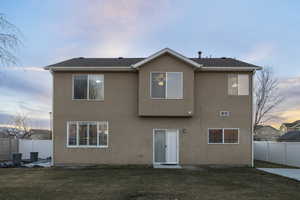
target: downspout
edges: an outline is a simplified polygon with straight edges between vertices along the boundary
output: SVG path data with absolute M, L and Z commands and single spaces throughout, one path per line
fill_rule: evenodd
M 53 113 L 54 109 L 54 73 L 50 68 L 50 70 L 52 77 L 52 109 L 50 121 L 51 121 L 51 134 L 52 146 L 52 150 L 51 155 L 52 153 L 51 162 L 51 166 L 54 166 L 54 134 L 53 130 L 54 124 L 54 119 L 53 121 L 54 117 L 53 118 L 54 114 L 54 111 Z
M 252 92 L 251 96 L 252 94 L 251 101 L 251 139 L 252 137 L 251 143 L 252 153 L 251 151 L 252 160 L 251 167 L 254 167 L 254 126 L 253 128 L 254 124 L 253 116 L 254 110 L 254 105 L 253 107 L 254 101 L 254 76 L 256 72 L 256 70 L 254 70 L 252 76 L 251 87 L 252 91 L 251 94 Z

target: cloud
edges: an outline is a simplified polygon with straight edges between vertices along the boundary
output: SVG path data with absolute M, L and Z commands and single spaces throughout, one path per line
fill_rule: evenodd
M 50 120 L 45 118 L 44 119 L 40 118 L 33 118 L 29 117 L 28 122 L 28 126 L 31 128 L 36 128 L 49 129 L 50 127 Z M 2 113 L 0 113 L 0 125 L 1 127 L 6 126 L 10 126 L 13 116 L 12 114 Z
M 2 67 L 2 70 L 9 71 L 34 71 L 41 72 L 45 70 L 41 67 L 36 67 L 30 66 L 32 67 L 28 66 L 23 66 L 21 67 Z
M 17 93 L 16 98 L 17 98 L 21 97 L 17 95 L 24 95 L 28 96 L 29 94 L 32 98 L 41 97 L 49 97 L 49 86 L 47 89 L 47 86 L 42 84 L 43 81 L 39 82 L 40 78 L 32 76 L 34 74 L 23 74 L 25 73 L 21 71 L 17 73 L 15 72 L 4 73 L 1 75 L 0 82 L 0 88 L 1 90 L 5 90 L 9 93 L 13 92 Z
M 93 1 L 89 2 L 85 1 L 75 0 L 73 4 L 72 12 L 65 18 L 65 22 L 61 25 L 64 31 L 62 37 L 67 40 L 72 41 L 63 46 L 58 49 L 58 56 L 65 57 L 76 54 L 76 55 L 100 57 L 110 57 L 127 56 L 134 52 L 138 51 L 138 44 L 146 39 L 146 35 L 162 27 L 165 22 L 169 20 L 169 15 L 173 10 L 169 8 L 172 5 L 170 0 L 154 0 L 150 1 L 130 0 L 113 0 Z
M 5 121 L 5 116 L 17 114 L 16 113 L 20 112 L 25 113 L 31 118 L 35 120 L 32 121 L 38 125 L 35 125 L 45 127 L 45 119 L 49 118 L 49 111 L 51 111 L 51 81 L 49 72 L 45 71 L 40 71 L 39 68 L 33 67 L 24 67 L 27 69 L 22 69 L 22 67 L 14 67 L 1 71 L 0 76 L 0 91 L 1 95 L 0 104 L 0 113 L 2 116 L 2 121 L 0 118 L 0 123 L 7 123 L 7 117 Z
M 241 57 L 245 60 L 251 63 L 252 62 L 254 63 L 259 62 L 271 57 L 274 53 L 275 49 L 274 45 L 265 43 L 263 44 L 259 44 L 253 47 L 248 53 Z

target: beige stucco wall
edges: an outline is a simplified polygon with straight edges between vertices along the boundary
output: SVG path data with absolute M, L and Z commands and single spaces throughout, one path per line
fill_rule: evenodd
M 138 100 L 139 82 L 138 72 L 103 72 L 105 84 L 105 101 L 97 101 L 72 100 L 72 72 L 55 72 L 53 77 L 54 81 L 53 134 L 54 132 L 54 165 L 68 164 L 152 164 L 153 158 L 153 128 L 186 128 L 186 133 L 180 133 L 179 140 L 179 160 L 180 164 L 241 164 L 250 165 L 252 161 L 251 108 L 251 95 L 247 96 L 227 96 L 227 76 L 226 72 L 196 72 L 194 76 L 194 113 L 193 117 L 140 117 L 138 112 L 139 106 Z M 100 121 L 104 120 L 109 122 L 109 148 L 67 148 L 67 135 L 66 131 L 67 121 Z M 239 140 L 239 144 L 208 144 L 208 128 L 240 128 Z M 231 112 L 231 116 L 227 118 L 219 118 L 219 110 L 227 110 Z
M 139 115 L 142 116 L 187 116 L 189 117 L 193 115 L 194 109 L 194 70 L 193 66 L 189 65 L 178 59 L 176 59 L 170 55 L 163 55 L 144 65 L 139 69 L 139 87 L 138 85 L 139 90 L 138 95 Z M 177 99 L 173 100 L 169 99 L 152 99 L 150 95 L 150 89 L 149 85 L 151 80 L 150 81 L 150 76 L 151 72 L 183 72 L 183 99 Z

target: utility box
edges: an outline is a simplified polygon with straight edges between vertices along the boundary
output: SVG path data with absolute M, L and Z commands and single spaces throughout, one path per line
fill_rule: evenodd
M 31 162 L 35 162 L 38 161 L 38 152 L 30 152 L 30 160 Z
M 22 161 L 22 154 L 20 153 L 13 153 L 12 156 L 12 161 L 14 166 L 20 166 Z

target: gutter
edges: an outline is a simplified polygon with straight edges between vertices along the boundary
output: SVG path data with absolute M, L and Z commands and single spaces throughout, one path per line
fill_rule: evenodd
M 219 67 L 215 66 L 217 67 L 202 67 L 197 71 L 253 71 L 260 70 L 263 68 L 261 67 L 241 67 L 243 66 L 239 67 Z
M 54 67 L 48 66 L 43 68 L 46 70 L 53 71 L 134 71 L 136 70 L 131 67 L 123 66 L 117 67 L 62 67 L 64 66 Z
M 119 72 L 126 71 L 135 71 L 139 70 L 131 66 L 130 67 L 126 66 L 110 67 L 96 67 L 98 66 L 90 67 L 76 67 L 54 66 L 48 66 L 43 68 L 46 70 L 53 71 L 121 71 Z M 263 68 L 261 67 L 217 67 L 205 67 L 201 66 L 201 67 L 196 69 L 196 71 L 253 71 L 260 70 Z

